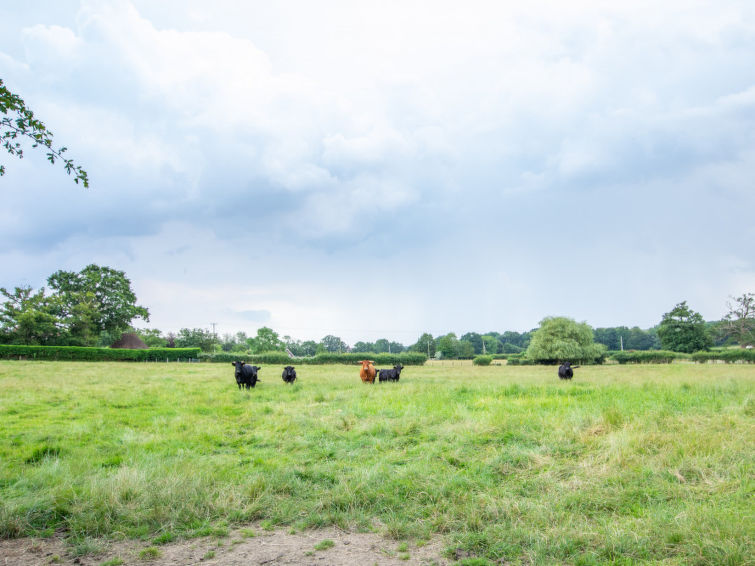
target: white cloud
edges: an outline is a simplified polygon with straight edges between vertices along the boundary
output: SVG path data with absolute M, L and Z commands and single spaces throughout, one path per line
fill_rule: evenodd
M 574 3 L 404 2 L 400 5 L 355 3 L 119 2 L 83 1 L 74 25 L 43 18 L 33 3 L 9 14 L 20 21 L 22 47 L 0 44 L 0 68 L 93 178 L 93 189 L 82 193 L 59 172 L 31 158 L 13 165 L 0 183 L 9 188 L 0 257 L 11 268 L 4 285 L 96 261 L 127 270 L 159 327 L 196 326 L 213 321 L 244 326 L 244 311 L 270 311 L 270 325 L 296 336 L 318 338 L 328 332 L 369 339 L 368 328 L 396 332 L 526 329 L 548 314 L 563 313 L 598 324 L 649 324 L 684 297 L 715 317 L 715 303 L 753 280 L 752 231 L 745 212 L 752 209 L 755 8 L 749 3 Z M 697 269 L 695 255 L 716 256 L 724 248 L 728 259 Z M 568 278 L 553 277 L 564 264 L 574 270 Z

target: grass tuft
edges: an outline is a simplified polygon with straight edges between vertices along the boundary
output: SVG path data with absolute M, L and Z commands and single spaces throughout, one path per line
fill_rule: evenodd
M 158 559 L 163 553 L 156 547 L 147 547 L 138 552 L 138 556 L 140 560 L 148 561 Z
M 314 549 L 317 551 L 321 551 L 326 550 L 335 546 L 335 542 L 329 539 L 325 539 L 320 542 L 314 545 Z

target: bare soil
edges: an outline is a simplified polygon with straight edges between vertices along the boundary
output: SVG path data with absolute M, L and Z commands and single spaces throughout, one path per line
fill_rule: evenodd
M 423 544 L 390 540 L 373 533 L 351 533 L 332 528 L 292 533 L 284 530 L 265 531 L 257 525 L 251 525 L 247 528 L 234 530 L 226 537 L 209 537 L 178 541 L 156 546 L 144 541 L 93 541 L 101 550 L 79 557 L 61 535 L 43 539 L 30 538 L 0 540 L 0 566 L 22 566 L 56 564 L 67 565 L 98 566 L 104 563 L 147 566 L 188 565 L 227 566 L 246 565 L 392 566 L 415 565 L 419 566 L 446 565 L 451 562 L 442 556 L 443 544 L 439 538 Z

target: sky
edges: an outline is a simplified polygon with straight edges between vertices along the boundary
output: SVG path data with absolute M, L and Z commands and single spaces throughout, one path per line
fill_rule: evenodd
M 90 176 L 91 188 L 83 188 L 29 147 L 22 161 L 0 153 L 7 174 L 0 179 L 0 287 L 42 286 L 57 269 L 78 271 L 92 262 L 124 271 L 151 320 L 137 325 L 172 332 L 184 327 L 253 334 L 261 325 L 304 341 L 334 334 L 351 343 L 386 338 L 411 345 L 424 332 L 439 334 L 533 329 L 545 316 L 565 316 L 599 327 L 624 325 L 650 328 L 683 299 L 709 321 L 723 317 L 729 297 L 755 291 L 755 8 L 752 1 L 578 2 L 306 1 L 44 0 L 5 5 L 0 23 L 0 79 L 28 105 Z

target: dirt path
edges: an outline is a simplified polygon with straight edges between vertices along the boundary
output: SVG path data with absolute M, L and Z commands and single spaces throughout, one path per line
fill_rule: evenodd
M 451 563 L 442 556 L 443 545 L 439 538 L 421 546 L 386 539 L 372 533 L 350 533 L 331 528 L 292 534 L 283 530 L 265 531 L 255 525 L 245 529 L 239 529 L 222 538 L 210 537 L 174 542 L 158 546 L 139 541 L 121 541 L 104 543 L 101 552 L 76 558 L 62 538 L 0 540 L 0 566 L 22 566 L 54 564 L 90 566 L 125 564 L 146 566 L 189 565 L 225 566 L 246 565 L 334 565 L 353 566 L 446 565 Z

